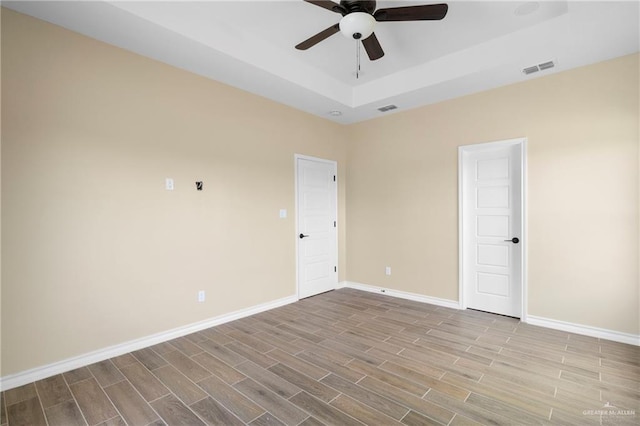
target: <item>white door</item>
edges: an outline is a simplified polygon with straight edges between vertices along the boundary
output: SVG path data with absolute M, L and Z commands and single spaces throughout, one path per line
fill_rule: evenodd
M 297 199 L 296 203 L 297 223 L 297 231 L 296 235 L 297 243 L 298 263 L 297 267 L 298 297 L 304 298 L 335 289 L 338 281 L 337 264 L 337 178 L 336 174 L 337 166 L 336 162 L 300 156 L 296 156 L 296 175 Z
M 461 285 L 462 307 L 471 308 L 516 317 L 522 317 L 523 297 L 523 210 L 523 171 L 524 139 L 460 147 L 461 187 Z

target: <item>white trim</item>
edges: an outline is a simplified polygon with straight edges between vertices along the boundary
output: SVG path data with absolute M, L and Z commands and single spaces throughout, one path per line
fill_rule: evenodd
M 638 335 L 584 325 L 567 322 L 535 316 L 527 315 L 527 321 L 521 320 L 522 323 L 588 336 L 632 345 L 640 346 L 640 335 Z M 456 301 L 452 300 L 438 298 L 412 293 L 395 290 L 359 283 L 347 281 L 343 281 L 338 284 L 337 289 L 344 288 L 349 288 L 401 298 L 455 309 L 461 309 Z
M 530 315 L 529 314 L 526 323 L 532 325 L 544 327 L 573 333 L 613 341 L 638 346 L 640 346 L 640 335 L 638 335 L 584 325 L 546 318 Z
M 528 231 L 528 196 L 527 185 L 528 167 L 527 169 L 528 159 L 527 155 L 528 147 L 528 138 L 522 138 L 521 157 L 521 215 L 523 240 L 521 266 L 521 274 L 522 290 L 521 294 L 522 300 L 521 321 L 527 322 L 528 317 Z
M 340 272 L 338 268 L 339 260 L 339 227 L 338 214 L 339 208 L 338 203 L 339 199 L 338 188 L 338 165 L 337 161 L 299 154 L 294 154 L 294 174 L 295 210 L 294 214 L 295 218 L 295 258 L 296 290 L 296 297 L 300 301 L 299 280 L 299 241 L 298 234 L 300 233 L 299 228 L 299 218 L 298 177 L 298 160 L 300 159 L 318 162 L 332 165 L 336 178 L 335 183 L 336 187 L 335 194 L 335 204 L 334 219 L 336 223 L 335 231 L 335 258 L 336 290 L 339 286 L 338 278 Z
M 527 138 L 523 137 L 499 141 L 460 146 L 458 148 L 458 245 L 459 263 L 458 267 L 459 271 L 459 309 L 466 309 L 467 305 L 465 301 L 464 276 L 463 238 L 465 231 L 463 225 L 463 211 L 464 207 L 463 198 L 463 185 L 464 181 L 463 168 L 464 153 L 494 148 L 498 148 L 515 145 L 521 145 L 520 155 L 521 167 L 521 215 L 522 233 L 521 272 L 521 320 L 525 322 L 528 317 L 528 282 L 527 278 L 528 244 L 527 201 Z
M 458 149 L 458 259 L 458 274 L 459 280 L 458 299 L 459 309 L 465 309 L 467 308 L 464 296 L 464 276 L 463 272 L 464 268 L 463 243 L 464 239 L 463 204 L 463 189 L 464 178 L 463 169 L 464 151 L 463 146 L 459 146 Z
M 350 288 L 375 293 L 382 294 L 390 296 L 429 304 L 455 309 L 460 309 L 458 302 L 454 300 L 444 299 L 419 294 L 384 288 L 350 281 L 343 281 L 338 284 L 338 288 Z
M 573 323 L 550 319 L 536 316 L 528 315 L 527 321 L 521 320 L 522 323 L 563 331 L 633 345 L 640 346 L 640 335 L 638 335 Z M 461 309 L 456 301 L 431 297 L 418 294 L 387 289 L 370 285 L 347 281 L 341 281 L 337 288 L 351 288 L 364 291 L 382 294 L 445 307 L 457 309 Z
M 126 342 L 91 352 L 50 364 L 0 378 L 0 391 L 4 391 L 81 367 L 121 355 L 202 330 L 218 325 L 279 307 L 298 301 L 297 296 L 293 295 L 287 297 L 229 313 L 191 324 Z

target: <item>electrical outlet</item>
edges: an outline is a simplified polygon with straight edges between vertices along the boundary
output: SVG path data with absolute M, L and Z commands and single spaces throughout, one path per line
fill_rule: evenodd
M 391 268 L 392 267 L 388 266 L 386 267 L 385 268 L 385 275 L 390 276 L 391 274 Z
M 174 180 L 171 178 L 166 178 L 165 181 L 165 189 L 171 191 L 175 190 L 174 189 Z
M 205 300 L 205 292 L 204 290 L 200 290 L 198 293 L 198 302 L 204 302 Z

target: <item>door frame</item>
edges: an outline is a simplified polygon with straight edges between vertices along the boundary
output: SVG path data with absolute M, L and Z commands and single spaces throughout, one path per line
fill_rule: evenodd
M 520 193 L 522 233 L 521 268 L 521 321 L 526 323 L 528 313 L 527 310 L 528 303 L 527 262 L 528 233 L 527 218 L 527 137 L 490 142 L 460 146 L 458 148 L 458 236 L 459 240 L 458 244 L 459 266 L 459 309 L 467 309 L 467 302 L 465 297 L 464 254 L 463 246 L 465 229 L 463 225 L 464 201 L 464 179 L 465 175 L 464 164 L 464 154 L 472 152 L 486 150 L 517 145 L 521 147 L 520 165 L 521 173 L 521 182 Z
M 339 237 L 338 228 L 339 228 L 338 213 L 339 209 L 338 204 L 339 197 L 338 196 L 338 165 L 337 161 L 299 154 L 294 154 L 294 167 L 295 199 L 295 236 L 295 257 L 296 291 L 296 296 L 297 300 L 300 300 L 299 260 L 299 240 L 298 236 L 300 232 L 298 216 L 299 218 L 298 175 L 298 159 L 313 161 L 333 165 L 336 177 L 335 206 L 334 217 L 336 218 L 335 237 L 335 256 L 336 276 L 338 278 L 339 270 L 339 254 L 338 250 L 339 246 L 338 235 Z M 336 289 L 339 281 L 336 279 Z

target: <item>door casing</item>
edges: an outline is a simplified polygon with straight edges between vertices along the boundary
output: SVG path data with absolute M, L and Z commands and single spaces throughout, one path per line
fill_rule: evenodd
M 527 139 L 525 137 L 492 142 L 461 146 L 458 147 L 458 231 L 459 243 L 458 247 L 459 259 L 459 305 L 460 309 L 466 309 L 465 291 L 464 258 L 463 254 L 464 234 L 467 230 L 463 226 L 463 216 L 465 207 L 464 200 L 464 180 L 465 174 L 463 158 L 465 153 L 469 152 L 494 149 L 497 147 L 504 147 L 516 145 L 520 145 L 522 154 L 520 159 L 521 181 L 520 196 L 521 210 L 522 236 L 521 241 L 522 245 L 521 256 L 521 274 L 520 278 L 521 286 L 521 321 L 526 322 L 527 314 L 527 247 L 528 243 L 527 216 L 527 196 L 526 192 L 527 184 Z

